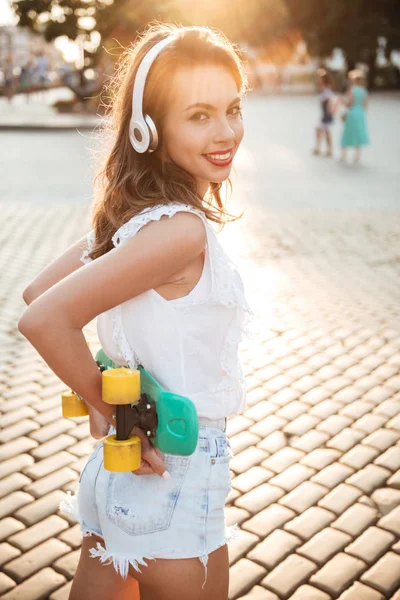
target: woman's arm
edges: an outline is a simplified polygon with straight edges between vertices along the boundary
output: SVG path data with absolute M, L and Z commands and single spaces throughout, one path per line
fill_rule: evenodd
M 163 284 L 173 275 L 195 260 L 203 251 L 206 241 L 205 226 L 199 216 L 186 212 L 179 212 L 173 216 L 150 222 L 128 241 L 86 265 L 85 269 L 77 269 L 43 293 L 27 307 L 18 324 L 19 331 L 29 340 L 57 376 L 106 418 L 109 423 L 114 424 L 112 417 L 113 407 L 103 402 L 101 394 L 101 374 L 89 350 L 82 332 L 83 327 L 98 315 L 148 290 Z
M 80 260 L 83 251 L 86 247 L 86 236 L 70 247 L 60 256 L 43 269 L 31 283 L 23 292 L 23 298 L 27 305 L 31 304 L 32 302 L 51 287 L 84 265 Z

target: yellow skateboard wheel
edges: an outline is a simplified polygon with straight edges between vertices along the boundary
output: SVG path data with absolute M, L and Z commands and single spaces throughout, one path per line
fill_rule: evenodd
M 121 368 L 117 368 L 113 369 L 109 369 L 102 372 L 102 398 L 104 402 L 114 405 L 124 405 L 138 402 L 140 399 L 140 373 L 137 369 Z
M 83 401 L 72 391 L 67 391 L 62 394 L 62 415 L 67 418 L 87 416 L 89 413 L 87 407 Z
M 124 472 L 133 471 L 139 468 L 141 464 L 141 442 L 139 436 L 133 436 L 125 440 L 116 440 L 116 435 L 111 435 L 104 439 L 104 468 L 113 472 Z

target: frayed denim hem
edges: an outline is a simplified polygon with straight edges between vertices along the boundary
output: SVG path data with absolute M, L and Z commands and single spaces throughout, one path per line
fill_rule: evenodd
M 93 558 L 99 558 L 101 563 L 106 564 L 110 564 L 112 563 L 116 571 L 125 579 L 127 578 L 129 570 L 129 565 L 131 565 L 134 569 L 140 573 L 142 572 L 138 565 L 148 566 L 143 557 L 127 557 L 121 553 L 115 552 L 109 552 L 99 543 L 96 544 L 96 549 L 92 548 L 89 549 L 90 556 Z M 146 557 L 146 560 L 155 560 L 155 558 Z

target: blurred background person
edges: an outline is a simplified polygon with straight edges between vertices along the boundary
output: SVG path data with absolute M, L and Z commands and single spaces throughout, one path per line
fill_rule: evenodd
M 316 144 L 313 150 L 314 155 L 321 155 L 321 143 L 324 138 L 326 145 L 326 151 L 325 156 L 332 157 L 332 140 L 331 129 L 334 122 L 334 116 L 336 109 L 338 100 L 333 91 L 333 80 L 331 75 L 324 69 L 318 69 L 317 74 L 317 85 L 320 92 L 320 100 L 321 116 L 316 128 Z
M 13 64 L 13 60 L 11 55 L 7 56 L 7 57 L 4 69 L 4 85 L 5 95 L 11 105 L 13 99 L 14 91 L 14 79 Z
M 341 147 L 342 149 L 341 160 L 346 162 L 347 154 L 347 148 L 351 147 L 355 147 L 354 163 L 359 163 L 361 155 L 361 147 L 369 144 L 369 138 L 367 129 L 366 114 L 366 110 L 368 102 L 368 93 L 365 87 L 363 72 L 357 69 L 349 72 L 348 77 L 349 85 L 345 96 L 344 103 L 348 108 L 347 112 L 344 118 L 344 127 L 341 140 Z

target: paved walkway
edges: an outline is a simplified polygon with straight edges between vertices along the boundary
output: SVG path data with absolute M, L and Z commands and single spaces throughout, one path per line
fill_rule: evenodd
M 239 263 L 257 319 L 254 336 L 243 344 L 242 355 L 249 390 L 247 411 L 229 420 L 228 431 L 235 454 L 231 464 L 233 486 L 226 511 L 227 523 L 240 522 L 242 535 L 230 544 L 230 600 L 400 600 L 400 310 L 399 306 L 400 254 L 397 153 L 399 136 L 395 128 L 398 98 L 372 100 L 370 128 L 384 136 L 366 154 L 363 166 L 355 168 L 310 156 L 308 138 L 314 110 L 312 98 L 252 98 L 247 109 L 248 134 L 238 162 L 239 181 L 231 211 L 247 208 L 245 218 L 222 233 L 228 252 Z M 38 153 L 29 153 L 25 165 L 6 163 L 6 178 L 0 186 L 1 247 L 0 342 L 3 359 L 0 369 L 2 428 L 0 435 L 0 554 L 4 572 L 0 574 L 0 595 L 6 600 L 66 600 L 79 555 L 81 540 L 78 524 L 57 509 L 60 500 L 76 486 L 81 469 L 96 442 L 90 438 L 86 420 L 61 419 L 60 394 L 65 388 L 16 329 L 16 323 L 23 310 L 21 291 L 40 269 L 87 230 L 88 181 L 90 140 L 68 131 L 54 135 L 31 133 L 27 144 Z M 48 178 L 34 176 L 57 147 Z M 20 144 L 20 133 L 9 133 L 9 151 Z M 85 333 L 96 350 L 95 329 L 91 323 Z M 14 182 L 13 198 L 7 182 Z M 381 156 L 382 146 L 386 147 L 386 160 Z M 293 126 L 291 137 L 284 124 Z

